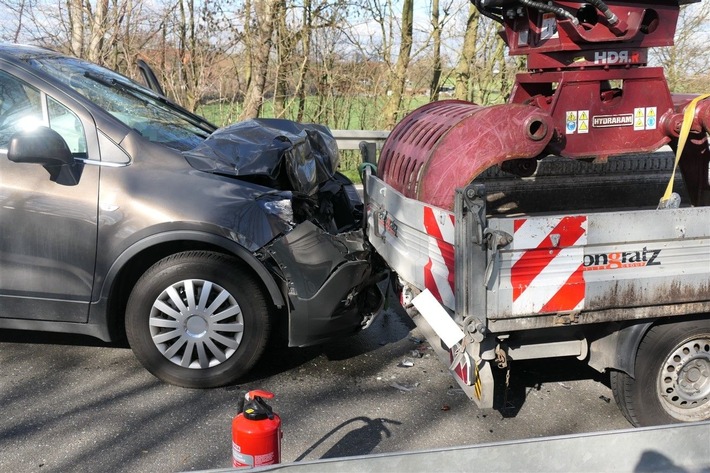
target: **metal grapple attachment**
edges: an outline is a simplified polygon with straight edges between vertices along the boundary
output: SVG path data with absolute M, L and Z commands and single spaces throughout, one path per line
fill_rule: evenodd
M 544 150 L 553 134 L 552 116 L 537 108 L 518 104 L 483 107 L 468 102 L 451 100 L 430 103 L 412 112 L 395 127 L 382 150 L 378 172 L 386 182 L 406 196 L 447 209 L 453 209 L 454 199 L 454 189 L 465 186 L 483 171 L 493 165 L 514 159 L 518 163 L 538 157 Z

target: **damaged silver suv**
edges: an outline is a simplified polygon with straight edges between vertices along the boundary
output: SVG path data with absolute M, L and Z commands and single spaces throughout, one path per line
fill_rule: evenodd
M 116 73 L 87 62 L 33 46 L 4 45 L 0 47 L 0 328 L 87 334 L 108 341 L 126 337 L 138 360 L 156 377 L 179 386 L 206 388 L 232 383 L 249 370 L 264 351 L 268 339 L 282 328 L 290 346 L 302 346 L 353 333 L 369 324 L 384 300 L 376 284 L 386 274 L 362 233 L 363 206 L 351 182 L 337 171 L 339 153 L 328 128 L 279 120 L 252 120 L 219 129 L 160 95 Z

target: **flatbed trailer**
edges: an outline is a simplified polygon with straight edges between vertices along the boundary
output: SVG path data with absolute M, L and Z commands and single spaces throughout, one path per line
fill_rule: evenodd
M 505 386 L 513 362 L 526 359 L 548 361 L 560 356 L 576 356 L 601 372 L 608 372 L 613 395 L 625 416 L 635 425 L 710 420 L 710 99 L 710 95 L 672 94 L 662 68 L 649 66 L 650 48 L 672 46 L 681 9 L 700 0 L 548 0 L 471 0 L 481 15 L 498 23 L 510 56 L 526 56 L 526 72 L 517 73 L 507 103 L 484 106 L 461 100 L 433 101 L 409 113 L 392 129 L 380 153 L 375 172 L 368 168 L 364 177 L 370 241 L 401 280 L 403 303 L 468 395 L 482 407 L 494 407 L 498 389 Z M 667 145 L 676 153 L 655 153 Z
M 495 165 L 455 194 L 453 211 L 407 197 L 366 169 L 364 183 L 370 242 L 398 276 L 402 291 L 402 303 L 464 391 L 482 408 L 493 408 L 496 391 L 504 388 L 512 362 L 533 358 L 545 362 L 561 356 L 575 356 L 600 372 L 608 371 L 614 396 L 624 414 L 635 426 L 710 419 L 710 206 L 691 206 L 682 177 L 673 175 L 674 156 L 669 152 L 646 155 L 611 158 L 603 165 L 564 158 L 544 158 L 532 177 L 513 176 Z M 657 208 L 669 179 L 674 179 L 674 189 L 682 201 L 678 208 Z

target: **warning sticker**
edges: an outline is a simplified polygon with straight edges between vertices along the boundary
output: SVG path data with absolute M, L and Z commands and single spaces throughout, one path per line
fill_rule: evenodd
M 645 112 L 645 126 L 647 130 L 651 130 L 656 129 L 657 123 L 657 107 L 646 107 Z
M 577 131 L 578 121 L 578 111 L 566 111 L 566 134 L 573 134 Z
M 250 455 L 242 453 L 239 445 L 237 445 L 233 440 L 232 445 L 232 464 L 234 468 L 243 467 L 250 467 L 250 468 L 254 466 L 254 457 Z
M 645 115 L 646 109 L 644 108 L 635 108 L 634 111 L 634 122 L 633 120 L 634 131 L 640 131 L 645 129 L 646 123 Z
M 589 110 L 579 110 L 578 113 L 578 133 L 582 134 L 589 133 Z
M 542 18 L 542 22 L 540 35 L 540 39 L 543 40 L 558 38 L 559 34 L 557 28 L 557 21 L 555 13 L 544 13 Z

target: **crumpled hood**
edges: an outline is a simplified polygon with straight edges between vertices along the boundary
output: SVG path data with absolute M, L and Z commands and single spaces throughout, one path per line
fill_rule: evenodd
M 190 165 L 201 171 L 259 179 L 261 183 L 277 189 L 290 190 L 310 195 L 316 192 L 319 185 L 332 177 L 339 164 L 337 144 L 327 127 L 314 124 L 301 124 L 287 120 L 273 119 L 252 119 L 218 129 L 197 147 L 183 153 Z

